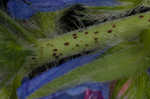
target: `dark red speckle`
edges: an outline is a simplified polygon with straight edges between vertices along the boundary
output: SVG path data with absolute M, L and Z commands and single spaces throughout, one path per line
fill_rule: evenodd
M 85 35 L 89 34 L 87 33 L 89 32 L 85 32 Z
M 112 33 L 112 30 L 109 30 L 106 32 L 111 33 Z
M 74 33 L 73 35 L 72 33 L 73 39 L 77 39 L 78 37 L 76 33 Z
M 144 18 L 144 16 L 142 15 L 140 15 L 139 18 Z
M 111 26 L 114 28 L 117 26 L 114 24 Z
M 69 45 L 69 42 L 65 42 L 64 45 L 67 46 Z

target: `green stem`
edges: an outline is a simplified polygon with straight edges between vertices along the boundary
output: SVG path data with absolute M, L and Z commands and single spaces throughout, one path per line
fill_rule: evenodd
M 51 61 L 55 61 L 63 58 L 69 56 L 74 55 L 78 53 L 82 53 L 82 52 L 91 50 L 96 49 L 103 49 L 108 46 L 111 46 L 118 43 L 118 42 L 131 40 L 134 39 L 139 36 L 139 35 L 145 28 L 149 28 L 150 24 L 149 19 L 150 21 L 150 12 L 146 12 L 148 13 L 139 14 L 125 18 L 120 19 L 104 23 L 105 24 L 102 24 L 90 27 L 80 32 L 81 31 L 74 31 L 70 33 L 56 37 L 52 39 L 45 39 L 37 41 L 33 48 L 34 56 L 31 58 L 34 58 L 31 62 L 37 66 Z

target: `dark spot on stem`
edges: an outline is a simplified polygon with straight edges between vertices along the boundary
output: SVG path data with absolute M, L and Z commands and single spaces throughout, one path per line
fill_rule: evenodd
M 37 58 L 33 57 L 32 56 L 32 60 L 35 60 Z
M 64 54 L 60 53 L 60 57 L 61 56 Z
M 73 36 L 73 37 L 78 35 L 75 33 L 71 35 Z
M 111 26 L 114 28 L 117 26 L 114 24 Z
M 53 56 L 56 56 L 56 53 L 53 53 Z
M 96 38 L 98 37 L 94 38 L 96 44 L 98 42 L 98 38 Z
M 84 45 L 87 47 L 90 45 L 86 44 Z
M 109 30 L 106 32 L 111 33 L 112 33 L 112 30 Z
M 60 56 L 55 56 L 56 59 L 60 58 L 58 57 Z
M 53 49 L 53 51 L 58 51 L 58 49 Z
M 89 34 L 87 33 L 89 32 L 85 32 L 85 35 Z
M 73 39 L 77 39 L 79 37 L 75 36 L 74 35 Z
M 100 32 L 97 31 L 95 32 L 94 33 L 94 34 L 98 34 Z
M 64 45 L 67 46 L 69 45 L 69 42 L 65 42 Z
M 144 16 L 142 15 L 140 15 L 139 18 L 144 18 Z
M 79 44 L 76 44 L 76 47 L 79 47 Z
M 95 41 L 99 41 L 98 40 L 97 36 L 96 38 L 94 38 Z

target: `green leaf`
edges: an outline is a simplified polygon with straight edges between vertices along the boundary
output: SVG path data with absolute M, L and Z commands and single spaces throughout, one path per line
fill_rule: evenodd
M 144 71 L 142 72 L 137 73 L 135 76 L 130 77 L 131 81 L 131 83 L 128 89 L 127 88 L 127 92 L 125 92 L 121 98 L 122 99 L 124 99 L 126 97 L 128 99 L 149 99 L 150 97 L 149 92 L 150 94 L 150 78 L 148 74 L 146 74 L 148 73 Z M 115 99 L 116 99 L 116 97 L 122 86 L 121 86 L 117 84 L 116 84 L 113 94 L 114 95 L 110 98 Z M 126 79 L 122 78 L 121 80 L 118 80 L 118 83 L 122 83 L 122 80 L 127 80 L 125 81 L 129 80 L 125 78 Z
M 24 64 L 27 59 L 28 56 L 31 55 L 31 52 L 27 46 L 27 44 L 31 43 L 29 39 L 31 37 L 27 38 L 25 37 L 26 33 L 18 24 L 4 13 L 0 11 L 0 18 L 3 18 L 1 19 L 0 20 L 0 99 L 17 99 L 16 93 L 16 89 L 19 85 L 21 81 L 22 77 L 24 77 L 24 72 L 23 68 L 26 66 Z M 1 97 L 5 97 L 6 98 L 1 98 Z M 20 34 L 17 33 L 20 32 Z M 4 95 L 1 95 L 2 94 Z

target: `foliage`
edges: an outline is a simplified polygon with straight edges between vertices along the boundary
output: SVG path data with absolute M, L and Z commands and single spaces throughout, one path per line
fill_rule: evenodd
M 89 46 L 88 50 L 95 48 L 97 50 L 103 50 L 105 47 L 116 44 L 110 49 L 102 56 L 93 62 L 75 70 L 45 86 L 30 97 L 31 98 L 46 95 L 49 93 L 53 92 L 60 88 L 66 83 L 70 83 L 75 80 L 73 78 L 80 79 L 86 76 L 96 81 L 108 81 L 124 77 L 128 78 L 129 77 L 136 80 L 132 84 L 133 87 L 129 90 L 127 94 L 132 97 L 134 89 L 138 89 L 134 97 L 142 97 L 144 96 L 149 97 L 149 80 L 146 74 L 142 72 L 147 69 L 149 64 L 149 57 L 150 53 L 149 50 L 150 30 L 148 29 L 150 24 L 148 22 L 149 17 L 149 13 L 144 13 L 144 20 L 138 18 L 141 14 L 126 18 L 125 18 L 111 22 L 106 22 L 105 24 L 92 26 L 93 27 L 85 28 L 82 32 L 78 31 L 74 31 L 70 33 L 64 34 L 66 35 L 61 35 L 51 39 L 46 39 L 48 38 L 46 32 L 52 32 L 54 28 L 55 31 L 55 24 L 50 23 L 55 23 L 54 20 L 47 22 L 49 19 L 45 13 L 44 17 L 41 13 L 33 18 L 37 23 L 41 29 L 40 31 L 34 30 L 30 30 L 29 28 L 25 27 L 19 23 L 15 20 L 9 17 L 7 14 L 0 10 L 0 71 L 0 88 L 1 86 L 0 97 L 2 99 L 17 99 L 16 93 L 16 89 L 20 86 L 22 78 L 30 72 L 35 68 L 45 63 L 62 59 L 65 57 L 80 53 L 85 49 L 85 44 L 89 42 Z M 53 47 L 45 46 L 49 43 L 54 43 L 55 47 L 63 51 L 63 55 L 57 59 L 53 57 L 50 51 Z M 97 44 L 93 43 L 93 38 L 89 38 L 85 37 L 86 32 L 93 33 L 98 32 L 94 30 L 100 31 L 100 34 L 95 35 L 93 34 L 89 37 L 100 37 L 99 47 L 97 49 Z M 73 44 L 81 42 L 82 40 L 85 41 L 80 47 L 73 50 L 74 46 L 72 45 L 68 48 L 64 47 L 64 40 L 69 40 Z M 114 29 L 115 32 L 110 33 L 106 32 L 107 29 L 112 28 L 113 23 L 117 25 L 116 30 Z M 79 41 L 72 40 L 72 36 L 75 32 L 80 36 Z M 135 38 L 140 36 L 141 38 L 134 42 L 127 42 L 127 41 Z M 134 0 L 131 2 L 136 2 L 135 5 L 137 5 L 140 0 Z M 49 14 L 53 19 L 56 14 L 57 13 L 53 13 L 54 17 Z M 110 9 L 105 7 L 99 9 Z M 119 9 L 124 7 L 120 5 Z M 52 31 L 47 28 L 51 27 Z M 44 40 L 38 40 L 42 38 Z M 95 71 L 91 72 L 91 69 Z M 134 75 L 138 74 L 138 76 Z M 34 60 L 32 59 L 37 58 Z

